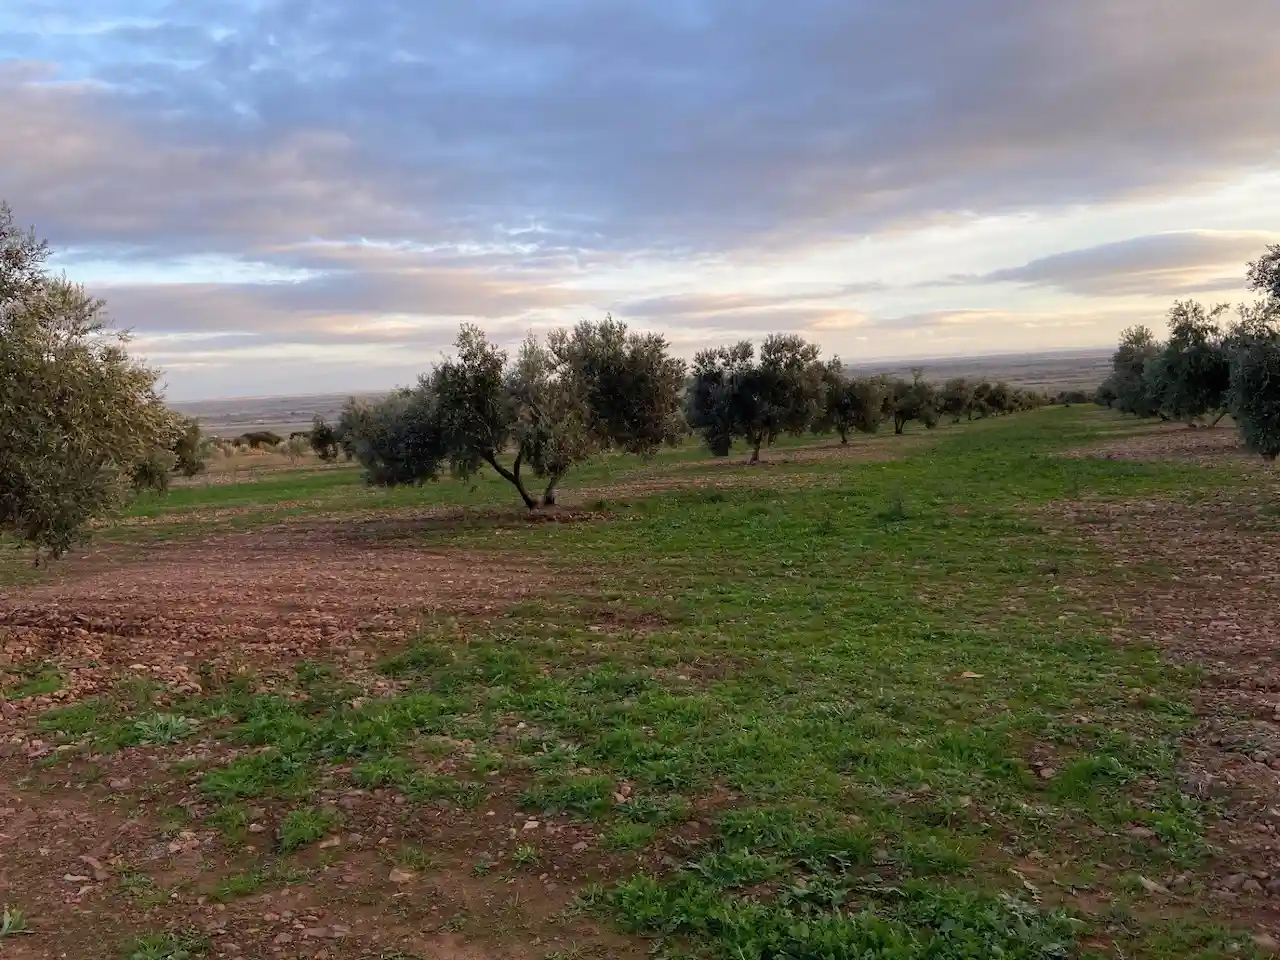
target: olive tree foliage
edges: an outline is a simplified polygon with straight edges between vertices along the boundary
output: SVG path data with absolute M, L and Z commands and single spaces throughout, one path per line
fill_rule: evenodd
M 1269 245 L 1262 257 L 1247 264 L 1247 280 L 1250 288 L 1259 291 L 1269 302 L 1280 303 L 1280 244 Z
M 701 351 L 694 358 L 693 381 L 687 400 L 688 425 L 703 438 L 713 455 L 727 456 L 735 440 L 742 439 L 751 450 L 751 463 L 758 463 L 761 446 L 773 443 L 782 433 L 802 434 L 824 415 L 829 370 L 819 361 L 820 349 L 796 334 L 771 334 L 763 342 L 757 360 L 753 344 L 744 340 L 732 346 Z
M 891 383 L 891 411 L 894 424 L 894 432 L 899 435 L 904 433 L 906 424 L 912 421 L 919 421 L 931 429 L 937 425 L 939 414 L 939 399 L 937 389 L 923 377 L 923 371 L 917 368 L 913 372 L 912 380 L 898 379 Z
M 1280 454 L 1280 245 L 1271 245 L 1262 257 L 1248 265 L 1248 284 L 1263 295 L 1263 299 L 1252 305 L 1243 305 L 1238 308 L 1238 319 L 1225 338 L 1230 370 L 1226 404 L 1237 424 L 1247 448 L 1273 462 Z
M 864 377 L 852 378 L 848 376 L 839 358 L 834 358 L 823 367 L 822 379 L 824 394 L 822 412 L 812 425 L 815 432 L 826 433 L 834 431 L 839 435 L 842 444 L 847 444 L 849 434 L 855 431 L 868 434 L 875 433 L 888 415 L 888 403 L 891 391 L 889 382 L 884 377 Z
M 470 478 L 487 467 L 514 486 L 527 508 L 555 505 L 557 486 L 571 468 L 610 448 L 650 456 L 662 445 L 677 442 L 681 434 L 680 408 L 684 363 L 669 356 L 665 338 L 629 332 L 625 325 L 609 317 L 599 322 L 582 322 L 571 331 L 555 330 L 542 342 L 531 336 L 521 345 L 514 360 L 473 325 L 463 326 L 455 343 L 456 354 L 442 361 L 413 388 L 399 392 L 378 405 L 347 403 L 339 429 L 375 484 L 417 483 L 437 479 L 445 465 L 455 477 Z M 530 491 L 529 477 L 542 481 L 542 493 Z
M 952 423 L 958 423 L 963 419 L 971 419 L 975 413 L 975 402 L 976 386 L 964 377 L 947 379 L 939 394 L 939 413 L 952 417 Z
M 1248 449 L 1273 462 L 1280 453 L 1280 300 L 1242 311 L 1241 322 L 1231 334 L 1229 343 L 1230 369 L 1227 403 Z
M 317 413 L 313 419 L 311 430 L 307 434 L 307 439 L 311 448 L 323 462 L 330 463 L 337 460 L 342 449 L 339 438 L 339 432 L 322 417 Z
M 417 485 L 437 478 L 444 457 L 433 396 L 420 389 L 400 389 L 376 401 L 349 399 L 341 411 L 339 432 L 350 445 L 353 457 L 364 467 L 366 483 L 377 486 Z
M 1113 372 L 1108 380 L 1109 390 L 1115 397 L 1114 406 L 1124 412 L 1144 416 L 1155 416 L 1159 411 L 1159 404 L 1151 394 L 1145 366 L 1161 353 L 1161 347 L 1151 329 L 1142 325 L 1134 325 L 1122 331 L 1120 342 L 1112 360 Z
M 1156 412 L 1168 419 L 1185 420 L 1193 424 L 1200 418 L 1212 416 L 1214 425 L 1225 415 L 1230 377 L 1230 365 L 1224 333 L 1218 321 L 1230 308 L 1226 303 L 1207 308 L 1195 301 L 1177 301 L 1169 312 L 1169 335 L 1157 353 L 1146 361 L 1143 374 L 1146 397 Z
M 173 458 L 173 470 L 188 478 L 196 475 L 205 469 L 209 448 L 198 420 L 193 418 L 184 418 L 179 423 L 177 436 L 171 451 Z
M 164 407 L 157 390 L 158 373 L 128 357 L 126 334 L 107 329 L 102 301 L 90 297 L 80 286 L 46 271 L 47 245 L 16 226 L 9 206 L 0 203 L 0 530 L 36 548 L 38 561 L 42 551 L 57 557 L 82 537 L 90 520 L 116 508 L 135 480 L 149 482 L 156 474 L 155 451 L 169 451 L 181 434 L 180 422 Z

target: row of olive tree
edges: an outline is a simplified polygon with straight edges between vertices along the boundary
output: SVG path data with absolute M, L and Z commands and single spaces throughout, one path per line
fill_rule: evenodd
M 599 322 L 581 322 L 572 331 L 554 330 L 544 340 L 528 337 L 513 359 L 474 326 L 464 326 L 456 340 L 456 354 L 440 363 L 414 387 L 400 390 L 376 402 L 350 400 L 331 440 L 348 448 L 365 468 L 368 481 L 378 485 L 418 484 L 439 478 L 446 465 L 453 475 L 468 479 L 486 466 L 513 485 L 527 508 L 554 505 L 559 483 L 571 468 L 610 448 L 650 456 L 662 445 L 678 443 L 685 431 L 681 413 L 685 363 L 669 355 L 667 341 L 659 335 L 634 333 L 611 317 Z M 541 491 L 530 490 L 530 476 L 540 481 Z
M 794 334 L 772 334 L 763 341 L 758 357 L 750 340 L 697 353 L 687 400 L 688 424 L 717 456 L 728 455 L 735 441 L 743 441 L 751 453 L 751 463 L 758 462 L 761 448 L 784 434 L 837 432 L 844 444 L 852 432 L 875 433 L 885 422 L 892 422 L 895 434 L 902 434 L 909 422 L 917 421 L 931 429 L 946 415 L 955 421 L 1009 413 L 1038 406 L 1047 401 L 1042 396 L 1013 388 L 1004 383 L 974 382 L 960 377 L 948 381 L 939 389 L 924 378 L 921 370 L 915 370 L 911 379 L 878 376 L 850 377 L 838 357 L 823 364 L 818 346 Z
M 1238 306 L 1234 321 L 1227 321 L 1231 305 L 1219 304 L 1208 307 L 1191 300 L 1175 302 L 1168 315 L 1168 338 L 1160 342 L 1150 328 L 1138 325 L 1124 330 L 1113 358 L 1113 374 L 1097 389 L 1097 403 L 1140 416 L 1185 421 L 1192 426 L 1205 419 L 1215 426 L 1227 413 L 1233 416 L 1249 449 L 1271 460 L 1280 455 L 1280 245 L 1273 245 L 1262 257 L 1248 265 L 1248 284 L 1263 297 L 1254 303 Z

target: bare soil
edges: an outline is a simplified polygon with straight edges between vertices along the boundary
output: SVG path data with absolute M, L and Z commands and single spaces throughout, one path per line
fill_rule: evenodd
M 57 667 L 65 682 L 55 694 L 0 704 L 0 724 L 20 714 L 91 696 L 124 675 L 143 677 L 182 692 L 198 692 L 204 676 L 229 673 L 247 666 L 266 678 L 306 659 L 345 661 L 353 683 L 386 684 L 368 669 L 379 648 L 401 643 L 435 613 L 485 618 L 546 589 L 551 577 L 543 566 L 502 556 L 422 546 L 421 528 L 410 518 L 396 517 L 338 523 L 302 523 L 132 548 L 108 547 L 64 561 L 53 581 L 4 591 L 0 604 L 0 681 L 4 666 L 42 661 Z M 393 530 L 399 537 L 390 543 L 384 537 Z
M 1071 452 L 1070 456 L 1139 461 L 1177 461 L 1212 466 L 1227 465 L 1265 469 L 1266 463 L 1246 450 L 1235 425 L 1224 422 L 1215 427 L 1190 427 L 1182 423 L 1169 423 L 1152 426 L 1142 426 L 1126 431 L 1102 443 Z
M 1166 658 L 1197 670 L 1194 703 L 1198 725 L 1185 746 L 1184 787 L 1190 794 L 1220 803 L 1222 815 L 1212 821 L 1208 839 L 1216 847 L 1210 896 L 1275 936 L 1280 936 L 1280 527 L 1277 522 L 1277 490 L 1258 489 L 1229 501 L 1190 504 L 1164 500 L 1059 505 L 1050 521 L 1066 535 L 1085 535 L 1099 547 L 1112 567 L 1072 585 L 1090 608 L 1107 610 L 1115 616 L 1117 642 L 1155 643 Z M 1161 878 L 1176 895 L 1187 896 L 1186 877 Z

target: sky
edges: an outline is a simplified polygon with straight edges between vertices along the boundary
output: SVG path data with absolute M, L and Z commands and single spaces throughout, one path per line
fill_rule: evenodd
M 849 362 L 1107 346 L 1132 322 L 1159 326 L 1173 299 L 1245 300 L 1244 265 L 1280 236 L 1280 2 L 1266 0 L 596 0 L 3 0 L 0 12 L 0 198 L 55 246 L 54 265 L 106 300 L 112 322 L 133 332 L 133 350 L 164 369 L 169 399 L 374 390 L 410 382 L 447 352 L 461 322 L 476 322 L 501 343 L 610 312 L 635 328 L 664 332 L 678 354 L 776 331 L 798 331 Z

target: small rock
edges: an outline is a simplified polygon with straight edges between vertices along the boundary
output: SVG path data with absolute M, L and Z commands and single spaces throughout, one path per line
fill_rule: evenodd
M 79 883 L 83 883 L 92 879 L 88 876 L 67 874 L 62 877 L 65 882 Z
M 523 831 L 528 831 L 536 829 L 541 825 L 538 820 L 527 820 L 522 827 Z
M 326 938 L 330 932 L 324 927 L 310 927 L 302 929 L 301 934 L 304 937 L 310 939 L 317 939 Z
M 579 841 L 573 845 L 572 850 L 579 853 L 588 849 L 588 843 L 584 841 Z
M 1280 951 L 1280 941 L 1268 933 L 1263 932 L 1254 935 L 1252 939 L 1257 947 L 1272 952 Z
M 1248 877 L 1240 888 L 1242 893 L 1251 894 L 1260 894 L 1263 890 L 1261 885 L 1254 877 Z
M 1280 895 L 1280 875 L 1275 875 L 1266 885 L 1266 891 L 1273 896 Z
M 1239 873 L 1228 876 L 1223 882 L 1223 886 L 1226 890 L 1234 892 L 1239 892 L 1246 882 L 1252 879 L 1248 874 L 1243 873 Z
M 333 837 L 323 841 L 318 844 L 318 849 L 331 849 L 340 846 L 342 842 L 341 837 Z
M 398 868 L 393 868 L 388 877 L 389 881 L 396 884 L 402 884 L 409 883 L 417 877 L 415 872 Z
M 1129 836 L 1139 839 L 1151 839 L 1156 836 L 1154 832 L 1148 828 L 1141 826 L 1136 826 L 1131 828 L 1127 831 Z
M 248 832 L 255 834 L 259 834 L 265 832 L 266 828 L 260 823 L 251 823 L 248 827 Z
M 1050 780 L 1056 775 L 1056 771 L 1053 767 L 1045 766 L 1038 769 L 1038 776 L 1043 780 Z
M 122 791 L 128 789 L 131 785 L 131 780 L 128 778 L 114 778 L 110 780 L 108 784 L 111 789 L 115 791 Z
M 272 944 L 279 946 L 286 945 L 292 943 L 295 939 L 293 935 L 287 932 L 281 932 L 273 939 Z

